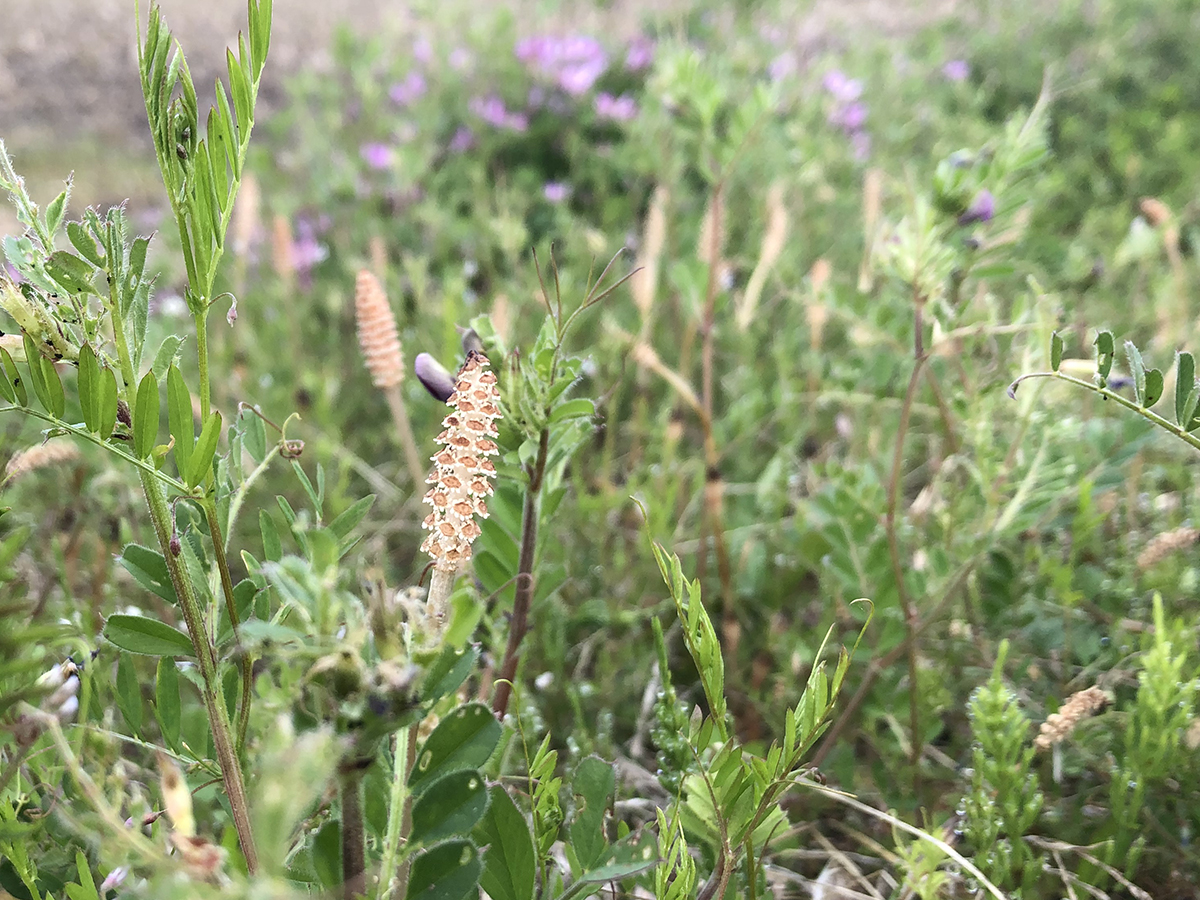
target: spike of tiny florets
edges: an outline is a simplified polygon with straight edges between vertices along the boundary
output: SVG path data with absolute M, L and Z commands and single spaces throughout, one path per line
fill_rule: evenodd
M 485 499 L 493 490 L 489 479 L 496 474 L 489 456 L 498 453 L 496 422 L 501 416 L 495 375 L 487 369 L 488 359 L 482 352 L 472 352 L 456 378 L 454 392 L 448 401 L 451 410 L 442 421 L 443 429 L 437 441 L 445 446 L 430 458 L 436 466 L 426 481 L 432 486 L 423 499 L 433 509 L 422 524 L 430 532 L 420 548 L 434 559 L 435 568 L 451 572 L 471 557 L 471 543 L 482 532 L 474 517 L 486 518 L 488 514 Z

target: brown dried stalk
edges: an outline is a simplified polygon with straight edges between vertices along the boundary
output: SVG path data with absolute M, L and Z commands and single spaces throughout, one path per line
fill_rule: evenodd
M 388 404 L 411 478 L 416 483 L 426 468 L 417 447 L 400 387 L 405 375 L 403 358 L 395 319 L 380 282 L 369 270 L 359 270 L 356 281 L 355 304 L 358 338 L 367 368 L 371 375 L 373 384 L 383 393 Z
M 761 243 L 759 257 L 736 311 L 736 324 L 743 333 L 753 320 L 766 280 L 783 251 L 789 228 L 789 219 L 781 183 L 777 182 L 770 187 L 767 198 L 767 226 Z

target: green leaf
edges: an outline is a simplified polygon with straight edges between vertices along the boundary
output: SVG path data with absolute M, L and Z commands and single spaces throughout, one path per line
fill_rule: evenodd
M 486 846 L 480 885 L 492 900 L 533 900 L 535 887 L 536 859 L 533 839 L 526 820 L 502 786 L 498 784 L 492 786 L 489 792 L 490 800 L 487 813 L 477 827 L 474 835 L 478 843 Z
M 1164 389 L 1164 377 L 1162 371 L 1157 368 L 1153 368 L 1145 372 L 1145 392 L 1143 406 L 1149 408 L 1155 405 L 1162 396 Z
M 292 467 L 295 474 L 304 489 L 306 494 L 319 521 L 323 517 L 322 508 L 322 499 L 298 461 L 292 459 Z
M 1053 331 L 1051 339 L 1051 351 L 1050 355 L 1051 361 L 1051 369 L 1056 372 L 1059 370 L 1063 355 L 1064 344 L 1061 336 L 1057 331 Z
M 79 356 L 78 385 L 79 399 L 86 428 L 92 432 L 98 432 L 100 427 L 101 388 L 100 381 L 100 367 L 95 354 L 90 345 L 85 343 L 80 350 Z
M 133 423 L 133 444 L 135 456 L 142 460 L 150 455 L 157 439 L 159 426 L 160 410 L 159 386 L 153 371 L 148 371 L 143 377 L 138 388 Z
M 256 464 L 261 464 L 267 456 L 267 447 L 265 425 L 261 417 L 255 412 L 244 408 L 240 414 L 243 424 L 243 445 Z
M 118 413 L 118 398 L 116 376 L 114 370 L 105 366 L 101 371 L 101 396 L 99 434 L 102 439 L 109 439 L 115 427 Z
M 554 409 L 549 419 L 550 424 L 577 418 L 591 418 L 595 413 L 595 408 L 592 400 L 579 398 L 566 401 L 557 405 Z
M 411 871 L 406 900 L 461 900 L 475 896 L 482 868 L 475 845 L 467 840 L 453 840 L 433 847 L 415 858 Z
M 85 854 L 81 851 L 77 851 L 76 858 L 76 865 L 79 880 L 79 884 L 69 884 L 65 886 L 69 900 L 100 900 L 98 892 Z
M 194 424 L 190 393 L 181 373 L 177 367 L 172 364 L 167 373 L 167 398 L 169 431 L 174 440 L 174 455 L 180 476 L 186 480 L 191 470 L 191 455 L 195 443 Z
M 229 75 L 229 83 L 239 128 L 243 133 L 248 130 L 253 120 L 252 105 L 252 94 L 249 80 L 245 71 L 230 49 L 227 49 L 227 67 Z
M 142 723 L 142 701 L 139 682 L 132 657 L 123 651 L 119 654 L 115 687 L 115 695 L 118 707 L 134 737 L 139 734 Z
M 178 671 L 174 659 L 169 656 L 163 656 L 159 661 L 156 674 L 156 715 L 165 740 L 171 748 L 178 749 L 180 741 L 181 708 Z
M 219 412 L 214 410 L 210 414 L 202 430 L 191 457 L 188 474 L 185 480 L 190 487 L 194 487 L 204 481 L 211 468 L 220 435 L 222 418 Z
M 572 847 L 581 870 L 587 870 L 597 865 L 605 855 L 607 843 L 603 828 L 605 814 L 615 789 L 615 776 L 612 766 L 595 756 L 589 756 L 579 763 L 571 780 L 571 788 L 575 798 L 576 808 L 575 816 L 569 828 Z
M 20 375 L 14 360 L 6 348 L 0 347 L 0 365 L 2 365 L 6 386 L 12 390 L 13 396 L 18 405 L 28 408 L 28 396 L 23 379 Z
M 65 410 L 65 397 L 60 379 L 53 363 L 43 357 L 28 333 L 23 333 L 23 339 L 26 359 L 30 372 L 30 379 L 37 397 L 43 408 L 55 418 L 61 419 Z
M 260 530 L 262 535 L 264 551 L 264 557 L 265 561 L 278 562 L 282 556 L 282 548 L 277 529 L 271 517 L 265 510 L 260 510 L 259 514 L 260 524 Z
M 355 503 L 336 517 L 327 528 L 342 542 L 361 522 L 371 508 L 376 498 L 375 495 L 368 495 Z
M 175 364 L 180 347 L 183 339 L 175 335 L 168 335 L 162 342 L 155 356 L 152 366 L 152 371 L 157 381 L 161 382 L 166 375 L 170 367 Z
M 429 789 L 419 796 L 413 806 L 411 839 L 427 845 L 452 836 L 468 834 L 484 815 L 488 800 L 488 791 L 483 777 L 475 769 L 465 769 L 444 775 L 430 784 Z
M 48 204 L 45 214 L 45 223 L 47 232 L 53 237 L 61 224 L 65 210 L 71 186 L 70 180 L 68 180 L 66 188 Z
M 558 900 L 570 900 L 575 897 L 586 896 L 595 892 L 592 888 L 612 881 L 616 881 L 636 875 L 648 870 L 658 864 L 657 858 L 643 861 L 617 862 L 600 867 L 585 873 L 575 880 L 568 889 L 561 894 Z
M 478 656 L 478 651 L 473 648 L 463 649 L 447 645 L 428 668 L 422 686 L 421 696 L 424 702 L 431 704 L 454 691 L 465 681 L 472 671 Z
M 1124 345 L 1131 374 L 1133 378 L 1136 403 L 1145 407 L 1144 401 L 1146 394 L 1146 372 L 1143 360 L 1139 351 L 1132 341 L 1126 341 Z
M 1112 333 L 1106 330 L 1102 330 L 1097 335 L 1094 342 L 1097 356 L 1097 374 L 1100 386 L 1104 386 L 1110 373 L 1115 353 L 1115 347 Z
M 173 604 L 177 603 L 177 597 L 165 559 L 159 552 L 137 544 L 129 544 L 124 547 L 119 561 L 138 583 L 161 598 Z
M 470 703 L 458 707 L 446 715 L 426 741 L 419 754 L 409 781 L 410 788 L 416 796 L 429 788 L 431 784 L 445 774 L 459 770 L 477 768 L 485 763 L 497 746 L 502 732 L 500 725 L 486 705 L 478 703 Z
M 1194 405 L 1189 413 L 1187 409 L 1190 397 L 1195 391 L 1196 386 L 1195 363 L 1194 356 L 1189 352 L 1184 351 L 1177 354 L 1176 361 L 1175 412 L 1177 424 L 1186 429 L 1190 423 L 1195 410 Z
M 68 222 L 66 226 L 67 235 L 70 242 L 83 258 L 99 268 L 105 268 L 105 257 L 103 251 L 99 248 L 94 239 L 85 229 L 81 223 L 75 222 Z
M 93 292 L 92 279 L 94 270 L 88 263 L 69 251 L 61 250 L 51 254 L 46 261 L 45 266 L 46 272 L 60 285 L 71 293 Z
M 141 616 L 116 614 L 108 618 L 103 631 L 105 638 L 118 647 L 132 653 L 155 656 L 193 656 L 192 644 L 188 637 L 178 630 L 162 622 Z

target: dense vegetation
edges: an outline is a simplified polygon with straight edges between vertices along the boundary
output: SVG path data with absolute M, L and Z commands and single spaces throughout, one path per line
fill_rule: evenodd
M 340 35 L 334 71 L 295 78 L 283 109 L 253 125 L 259 84 L 269 81 L 270 0 L 251 0 L 244 37 L 210 115 L 156 12 L 141 26 L 139 65 L 166 199 L 152 240 L 123 208 L 74 210 L 68 194 L 36 206 L 0 144 L 0 178 L 26 230 L 5 238 L 0 287 L 0 449 L 7 460 L 0 533 L 0 896 L 295 896 L 500 898 L 840 896 L 1190 897 L 1200 869 L 1191 837 L 1200 826 L 1194 528 L 1199 384 L 1189 347 L 1198 240 L 1196 3 L 1186 0 L 1051 5 L 1032 16 L 1001 3 L 899 40 L 802 49 L 770 2 L 647 20 L 627 36 L 554 33 L 450 3 L 403 45 Z

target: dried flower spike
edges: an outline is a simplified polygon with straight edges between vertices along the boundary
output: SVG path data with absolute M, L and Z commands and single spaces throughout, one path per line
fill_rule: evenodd
M 470 354 L 459 373 L 454 392 L 447 404 L 453 409 L 443 420 L 444 430 L 437 439 L 445 447 L 431 458 L 436 466 L 426 481 L 433 485 L 423 499 L 434 509 L 422 524 L 430 532 L 420 549 L 433 557 L 435 570 L 452 573 L 471 556 L 471 542 L 482 532 L 473 517 L 487 518 L 486 498 L 493 490 L 490 481 L 496 470 L 488 457 L 497 453 L 495 420 L 500 418 L 499 397 L 495 374 L 487 369 L 488 359 L 483 353 Z
M 64 441 L 52 441 L 21 450 L 12 455 L 6 467 L 2 484 L 6 485 L 33 471 L 71 461 L 79 458 L 79 451 L 72 443 Z
M 1139 554 L 1136 561 L 1138 568 L 1143 571 L 1152 567 L 1177 552 L 1192 546 L 1200 539 L 1200 530 L 1190 527 L 1181 527 L 1154 536 Z
M 1049 749 L 1067 738 L 1080 721 L 1101 711 L 1110 702 L 1107 696 L 1099 687 L 1093 686 L 1071 695 L 1057 713 L 1051 714 L 1040 727 L 1040 731 L 1034 743 L 1039 750 Z
M 378 279 L 369 270 L 359 270 L 356 281 L 355 303 L 358 337 L 368 370 L 376 387 L 382 390 L 400 383 L 404 376 L 403 358 L 394 317 Z

